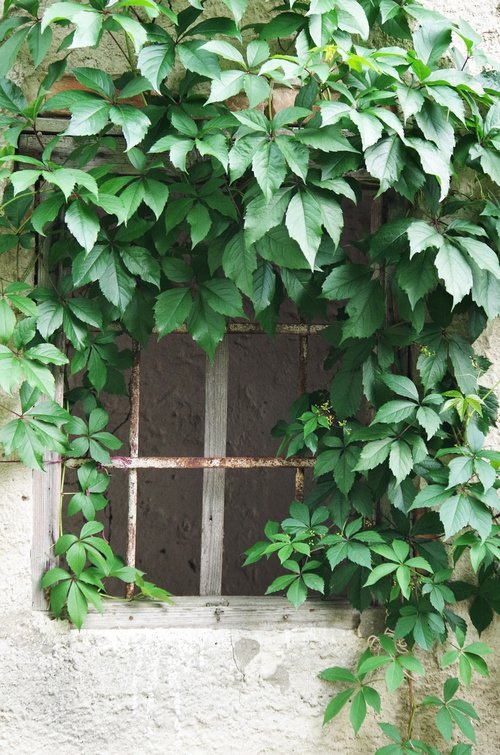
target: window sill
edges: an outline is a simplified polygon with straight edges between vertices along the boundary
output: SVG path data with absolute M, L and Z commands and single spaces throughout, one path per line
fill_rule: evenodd
M 262 630 L 276 630 L 292 628 L 331 628 L 355 631 L 360 626 L 360 615 L 347 601 L 325 601 L 313 599 L 308 600 L 298 609 L 293 608 L 287 600 L 281 597 L 239 596 L 182 596 L 174 599 L 175 605 L 149 602 L 122 602 L 106 601 L 104 613 L 100 614 L 94 610 L 90 610 L 82 630 L 141 628 L 167 628 Z

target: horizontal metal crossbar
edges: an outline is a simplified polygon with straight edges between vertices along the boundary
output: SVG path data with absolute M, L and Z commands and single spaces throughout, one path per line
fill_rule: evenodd
M 109 464 L 102 464 L 105 468 L 126 469 L 211 469 L 217 468 L 242 469 L 267 468 L 310 468 L 314 466 L 315 460 L 309 457 L 291 457 L 287 459 L 280 457 L 174 457 L 133 457 L 113 456 Z M 88 459 L 70 459 L 66 461 L 66 465 L 73 468 L 79 467 L 89 460 Z

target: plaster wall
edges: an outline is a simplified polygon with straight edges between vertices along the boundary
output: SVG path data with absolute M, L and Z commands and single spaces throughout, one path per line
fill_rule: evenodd
M 359 738 L 353 738 L 346 714 L 322 730 L 321 713 L 331 689 L 316 677 L 317 672 L 328 665 L 350 665 L 364 646 L 363 632 L 334 628 L 297 628 L 281 630 L 177 629 L 75 630 L 31 611 L 30 547 L 32 534 L 31 475 L 17 464 L 0 464 L 0 578 L 2 586 L 0 605 L 0 752 L 15 755 L 132 755 L 230 753 L 253 755 L 268 753 L 311 755 L 367 755 L 383 743 L 375 722 L 364 727 Z M 475 681 L 471 695 L 482 721 L 478 736 L 478 754 L 488 755 L 500 754 L 500 723 L 498 719 L 499 669 L 493 662 L 490 679 Z M 460 14 L 485 35 L 487 51 L 498 54 L 500 27 L 495 0 L 434 0 L 434 6 L 449 14 Z M 500 327 L 492 325 L 480 343 L 491 360 L 498 363 L 500 352 Z M 397 697 L 385 698 L 381 720 L 393 720 L 393 714 L 403 712 L 404 704 Z M 498 622 L 481 637 L 500 654 Z M 436 666 L 427 676 L 426 687 L 437 691 L 443 677 Z M 120 61 L 110 49 L 106 62 L 107 70 L 119 70 Z M 265 1 L 251 4 L 259 15 L 267 8 Z M 2 277 L 8 277 L 9 262 L 2 257 Z M 492 368 L 492 383 L 500 378 L 498 364 Z M 429 740 L 437 742 L 437 735 L 427 732 Z M 499 433 L 491 441 L 498 445 Z

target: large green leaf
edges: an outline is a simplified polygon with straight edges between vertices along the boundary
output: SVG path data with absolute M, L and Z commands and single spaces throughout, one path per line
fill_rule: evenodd
M 129 150 L 143 140 L 151 123 L 147 115 L 137 108 L 130 105 L 113 105 L 109 111 L 109 117 L 113 123 L 121 127 L 127 144 L 127 150 Z
M 365 265 L 351 264 L 345 264 L 334 268 L 324 281 L 322 290 L 325 297 L 329 299 L 338 300 L 346 299 L 355 295 L 359 289 L 361 284 L 367 283 L 370 279 L 370 272 Z
M 175 55 L 173 41 L 171 41 L 161 44 L 155 44 L 143 47 L 138 56 L 138 66 L 141 73 L 151 84 L 154 91 L 159 91 L 161 84 L 172 68 L 175 59 Z
M 393 443 L 391 447 L 389 459 L 389 466 L 396 479 L 398 484 L 402 482 L 411 472 L 413 465 L 413 460 L 411 450 L 408 444 L 403 440 L 398 440 Z
M 286 225 L 291 238 L 295 240 L 299 245 L 312 270 L 314 270 L 316 256 L 318 251 L 321 240 L 321 235 L 322 217 L 321 208 L 315 197 L 306 191 L 299 191 L 291 198 L 286 214 Z
M 128 274 L 116 252 L 113 252 L 107 256 L 107 263 L 99 278 L 99 285 L 102 292 L 106 299 L 113 304 L 123 313 L 132 299 L 135 287 L 135 279 Z
M 244 226 L 246 239 L 249 244 L 254 243 L 264 236 L 267 232 L 281 223 L 286 209 L 289 202 L 290 188 L 282 188 L 271 197 L 269 201 L 263 196 L 257 197 L 250 201 L 246 209 L 245 220 Z
M 244 317 L 242 306 L 241 296 L 233 282 L 227 279 L 221 278 L 217 278 L 203 283 L 200 287 L 201 298 L 208 304 L 211 309 L 220 314 L 230 317 Z
M 436 103 L 426 102 L 416 115 L 415 119 L 425 138 L 435 143 L 438 148 L 445 154 L 447 158 L 450 158 L 455 145 L 455 140 L 454 129 L 448 118 L 445 109 Z
M 429 224 L 420 220 L 413 220 L 407 229 L 407 233 L 410 244 L 410 258 L 431 247 L 439 249 L 443 242 L 443 236 L 434 228 Z
M 385 315 L 384 297 L 382 289 L 379 281 L 373 280 L 358 289 L 356 293 L 350 300 L 346 308 L 346 313 L 350 316 L 343 328 L 343 339 L 352 338 L 365 338 L 372 335 L 383 323 Z
M 188 288 L 175 288 L 162 292 L 158 297 L 154 309 L 156 326 L 160 337 L 165 335 L 180 327 L 188 317 L 192 307 L 192 300 L 190 292 Z
M 399 177 L 404 166 L 404 155 L 400 140 L 397 135 L 393 135 L 368 148 L 365 153 L 365 159 L 367 170 L 376 178 L 380 180 L 382 190 L 395 183 Z
M 397 275 L 399 284 L 403 290 L 407 293 L 412 308 L 427 294 L 438 284 L 438 278 L 435 267 L 432 253 L 425 252 L 420 254 L 412 259 L 401 261 L 397 269 Z
M 252 161 L 252 169 L 256 179 L 261 189 L 268 200 L 279 189 L 285 178 L 286 174 L 286 167 L 285 160 L 282 153 L 274 142 L 265 141 L 259 146 L 254 155 Z
M 454 305 L 461 301 L 470 291 L 473 284 L 472 271 L 460 249 L 449 241 L 443 241 L 442 245 L 437 254 L 435 262 L 438 273 L 440 277 L 443 281 L 446 289 L 453 298 Z
M 65 134 L 78 136 L 85 135 L 93 135 L 99 133 L 109 122 L 110 105 L 106 100 L 90 95 L 79 98 L 78 102 L 74 104 L 70 107 L 72 115 L 70 123 Z
M 257 261 L 255 249 L 252 245 L 248 246 L 245 241 L 244 233 L 240 231 L 232 237 L 226 245 L 224 249 L 222 261 L 224 272 L 238 287 L 243 293 L 250 297 L 253 295 L 253 274 L 257 266 Z
M 224 336 L 226 324 L 225 318 L 210 307 L 206 300 L 198 296 L 193 305 L 187 323 L 188 329 L 196 343 L 207 353 L 211 360 L 213 360 L 217 346 L 222 340 Z
M 65 212 L 65 221 L 69 230 L 83 248 L 88 252 L 92 250 L 96 243 L 99 230 L 99 219 L 95 212 L 86 204 L 79 200 L 74 200 Z

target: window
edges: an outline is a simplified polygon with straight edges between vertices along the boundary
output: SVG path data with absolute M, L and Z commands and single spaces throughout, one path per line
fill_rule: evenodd
M 169 439 L 170 453 L 165 452 L 160 433 L 159 453 L 149 453 L 150 439 L 142 443 L 141 412 L 148 403 L 146 422 L 153 430 L 162 429 L 165 418 L 158 413 L 147 382 L 148 374 L 168 371 L 168 362 L 157 357 L 161 351 L 142 352 L 137 343 L 132 344 L 134 361 L 130 376 L 130 402 L 127 432 L 128 452 L 114 458 L 111 465 L 117 479 L 121 478 L 112 507 L 126 523 L 126 538 L 122 548 L 128 564 L 142 566 L 138 561 L 138 533 L 141 527 L 140 488 L 148 484 L 160 489 L 167 476 L 179 472 L 179 485 L 191 475 L 199 475 L 200 540 L 189 544 L 190 553 L 199 550 L 195 584 L 191 579 L 191 595 L 176 597 L 174 607 L 113 603 L 108 606 L 104 618 L 92 614 L 85 625 L 129 626 L 162 624 L 191 627 L 195 622 L 252 625 L 286 625 L 290 622 L 314 621 L 315 625 L 344 625 L 351 628 L 356 620 L 351 609 L 335 603 L 335 616 L 327 603 L 309 601 L 299 612 L 292 609 L 282 597 L 228 597 L 223 585 L 231 583 L 224 560 L 224 519 L 245 525 L 245 518 L 236 491 L 236 480 L 267 470 L 274 475 L 275 489 L 283 487 L 277 476 L 286 474 L 295 476 L 289 488 L 282 494 L 287 506 L 294 496 L 302 499 L 307 470 L 313 466 L 313 459 L 279 458 L 269 452 L 261 453 L 243 432 L 238 438 L 230 438 L 230 446 L 238 452 L 228 454 L 228 408 L 237 404 L 238 381 L 231 383 L 230 354 L 234 343 L 246 341 L 250 359 L 268 361 L 279 352 L 257 324 L 252 322 L 233 322 L 228 324 L 226 336 L 216 353 L 213 365 L 207 359 L 204 368 L 204 390 L 196 389 L 196 402 L 204 404 L 203 423 L 197 428 L 200 433 L 199 453 L 176 453 L 175 431 Z M 59 530 L 61 488 L 58 458 L 49 458 L 46 473 L 34 472 L 34 539 L 32 553 L 34 608 L 45 610 L 45 601 L 39 587 L 39 577 L 53 561 L 52 546 Z M 307 390 L 307 371 L 310 351 L 314 352 L 315 371 L 319 369 L 322 355 L 317 346 L 325 323 L 305 324 L 290 312 L 276 328 L 276 343 L 286 340 L 290 357 L 287 363 L 286 378 L 293 395 Z M 344 244 L 359 233 L 360 226 L 379 227 L 382 209 L 379 201 L 373 199 L 375 188 L 368 184 L 360 206 L 347 216 Z M 39 138 L 45 141 L 66 128 L 63 119 L 41 119 Z M 240 526 L 238 542 L 241 551 L 258 539 L 259 533 L 252 537 Z M 186 412 L 195 385 L 180 382 L 186 398 L 178 413 Z M 161 344 L 187 341 L 186 331 L 182 329 L 162 340 Z M 24 137 L 23 150 L 32 145 L 34 154 L 39 152 L 38 140 L 28 132 Z M 63 137 L 57 148 L 65 155 L 72 149 L 71 138 Z M 252 354 L 253 344 L 262 343 L 265 338 L 267 351 Z M 55 377 L 62 400 L 63 377 L 60 373 Z M 231 517 L 227 516 L 228 487 L 231 492 Z M 278 517 L 272 501 L 268 516 Z M 161 533 L 167 549 L 170 532 Z M 245 370 L 244 360 L 239 359 L 239 371 Z M 196 359 L 206 361 L 198 349 Z M 163 586 L 171 589 L 167 576 Z M 240 554 L 232 553 L 235 564 Z

